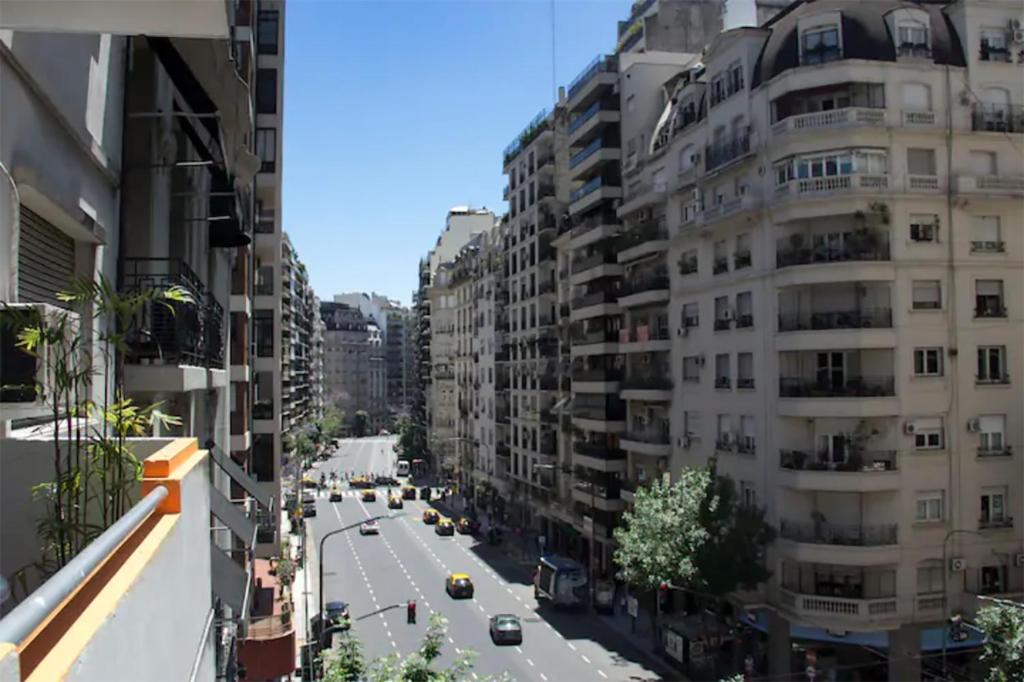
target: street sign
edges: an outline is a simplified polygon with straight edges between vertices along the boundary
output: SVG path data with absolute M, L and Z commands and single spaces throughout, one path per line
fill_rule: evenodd
M 627 599 L 627 609 L 628 615 L 634 618 L 638 618 L 638 599 L 630 595 Z

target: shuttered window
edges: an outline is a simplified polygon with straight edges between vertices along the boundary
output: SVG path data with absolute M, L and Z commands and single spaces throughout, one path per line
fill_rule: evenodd
M 67 307 L 55 297 L 57 292 L 67 289 L 74 276 L 75 266 L 75 241 L 36 213 L 22 205 L 20 212 L 20 225 L 18 249 L 18 299 L 23 302 L 41 302 Z

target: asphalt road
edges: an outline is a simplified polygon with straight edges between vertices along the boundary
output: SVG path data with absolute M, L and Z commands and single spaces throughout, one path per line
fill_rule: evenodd
M 431 612 L 438 611 L 448 620 L 448 636 L 442 660 L 449 661 L 466 648 L 477 652 L 472 678 L 508 673 L 515 680 L 579 682 L 657 678 L 634 646 L 587 612 L 568 612 L 537 605 L 525 568 L 470 536 L 440 537 L 420 519 L 428 503 L 405 501 L 404 510 L 388 510 L 383 489 L 375 502 L 362 503 L 359 492 L 346 487 L 342 503 L 330 503 L 325 496 L 317 500 L 317 516 L 310 519 L 311 553 L 318 551 L 320 539 L 327 533 L 372 516 L 384 515 L 379 536 L 361 536 L 356 529 L 330 537 L 324 545 L 324 601 L 348 601 L 354 625 L 367 657 L 411 652 L 420 645 Z M 393 438 L 346 440 L 335 457 L 319 466 L 323 471 L 394 473 Z M 514 613 L 522 619 L 525 640 L 521 646 L 494 646 L 488 634 L 489 617 L 498 613 Z M 451 572 L 469 572 L 475 586 L 474 599 L 452 600 L 444 590 L 445 577 Z M 417 601 L 417 624 L 406 624 L 405 603 L 412 598 Z M 310 564 L 312 601 L 318 597 L 316 564 Z

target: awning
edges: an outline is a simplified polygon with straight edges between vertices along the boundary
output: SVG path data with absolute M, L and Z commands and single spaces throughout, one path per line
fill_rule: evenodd
M 230 501 L 220 490 L 210 485 L 210 501 L 211 511 L 244 545 L 248 550 L 255 546 L 257 528 L 255 523 L 235 504 Z
M 247 614 L 247 608 L 249 577 L 246 570 L 238 563 L 230 557 L 210 539 L 212 589 L 215 595 L 232 608 L 235 613 Z

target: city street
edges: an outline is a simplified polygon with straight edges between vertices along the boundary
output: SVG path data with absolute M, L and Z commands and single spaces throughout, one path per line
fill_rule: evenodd
M 330 503 L 325 495 L 317 500 L 317 516 L 308 520 L 311 560 L 309 567 L 313 604 L 318 595 L 315 553 L 324 534 L 372 516 L 382 515 L 380 536 L 361 536 L 356 529 L 330 537 L 324 546 L 325 601 L 348 601 L 353 623 L 368 658 L 395 652 L 407 655 L 421 643 L 431 612 L 438 611 L 449 621 L 444 660 L 450 661 L 458 652 L 468 648 L 477 652 L 473 678 L 506 672 L 515 680 L 624 680 L 659 677 L 645 663 L 637 648 L 591 613 L 558 611 L 546 606 L 538 609 L 526 568 L 470 535 L 439 536 L 420 519 L 429 502 L 406 500 L 402 510 L 388 510 L 385 490 L 378 490 L 377 502 L 362 502 L 358 491 L 345 487 L 342 503 Z M 394 437 L 345 440 L 336 456 L 318 466 L 319 471 L 394 473 Z M 500 613 L 514 613 L 522 620 L 524 641 L 521 646 L 495 646 L 488 635 L 489 616 Z M 445 577 L 452 572 L 468 572 L 475 586 L 474 599 L 452 600 L 444 590 Z M 417 601 L 417 624 L 407 624 L 405 604 L 410 598 Z

